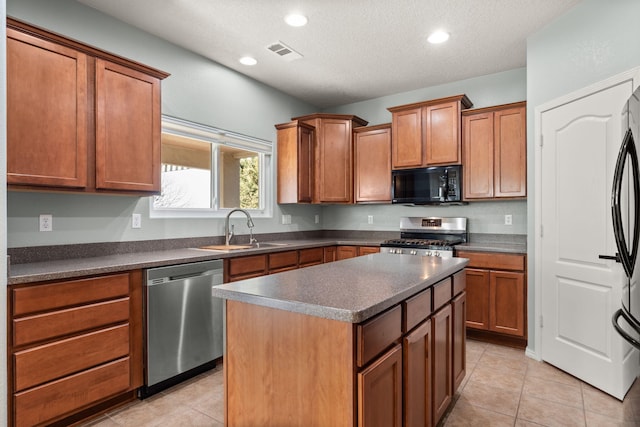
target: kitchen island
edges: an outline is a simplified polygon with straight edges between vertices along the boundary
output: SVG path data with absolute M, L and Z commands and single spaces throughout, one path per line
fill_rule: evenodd
M 455 389 L 464 376 L 464 364 L 465 259 L 375 254 L 213 287 L 212 295 L 226 299 L 226 340 L 224 360 L 225 390 L 225 421 L 228 426 L 252 425 L 271 426 L 306 425 L 328 426 L 385 425 L 435 425 L 449 406 Z

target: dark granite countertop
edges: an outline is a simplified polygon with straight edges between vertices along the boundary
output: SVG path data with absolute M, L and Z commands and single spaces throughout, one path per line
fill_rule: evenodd
M 371 239 L 359 237 L 342 238 L 328 237 L 277 241 L 285 246 L 236 250 L 228 252 L 206 250 L 195 248 L 169 249 L 119 253 L 108 255 L 86 257 L 72 256 L 62 259 L 14 264 L 10 262 L 8 281 L 9 285 L 64 279 L 138 269 L 158 267 L 169 265 L 275 252 L 336 245 L 379 246 L 384 239 L 377 237 Z M 514 253 L 526 253 L 526 244 L 518 243 L 504 243 L 492 241 L 476 241 L 472 239 L 472 243 L 461 244 L 458 248 L 479 251 L 484 251 Z
M 326 239 L 311 239 L 307 240 L 283 240 L 278 242 L 286 245 L 274 247 L 245 249 L 229 251 L 218 251 L 193 248 L 163 250 L 80 258 L 74 258 L 18 264 L 10 264 L 8 281 L 9 285 L 71 278 L 124 271 L 136 269 L 147 268 L 233 257 L 260 254 L 334 245 L 376 246 L 380 245 L 380 240 L 368 240 L 364 239 L 348 240 Z
M 360 323 L 376 315 L 465 267 L 469 260 L 462 258 L 417 257 L 410 255 L 380 254 L 373 254 L 314 266 L 301 269 L 211 287 L 213 296 L 330 319 L 354 323 Z
M 469 242 L 456 245 L 456 249 L 461 250 L 465 250 L 481 252 L 495 252 L 502 253 L 525 254 L 527 253 L 527 248 L 526 244 L 510 243 L 486 242 Z

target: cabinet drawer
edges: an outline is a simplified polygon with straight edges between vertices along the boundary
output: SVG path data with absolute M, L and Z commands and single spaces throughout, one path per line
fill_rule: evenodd
M 13 315 L 20 315 L 51 310 L 126 296 L 129 294 L 129 274 L 123 274 L 113 275 L 70 281 L 18 288 L 13 289 L 12 293 L 13 299 Z
M 129 325 L 122 325 L 59 341 L 18 352 L 14 355 L 16 391 L 20 391 L 28 388 L 123 357 L 129 354 Z
M 455 252 L 457 257 L 468 258 L 469 260 L 467 267 L 472 268 L 478 268 L 502 270 L 525 271 L 525 255 L 515 254 L 509 254 L 477 252 L 468 252 L 463 250 Z
M 267 268 L 267 259 L 266 255 L 254 255 L 256 256 L 251 256 L 229 259 L 229 277 L 238 276 L 246 276 L 255 277 L 265 273 Z
M 69 413 L 81 407 L 95 402 L 121 392 L 127 391 L 130 387 L 130 361 L 128 357 L 52 382 L 14 395 L 15 409 L 15 423 L 17 427 L 38 425 L 52 419 Z
M 298 262 L 298 255 L 297 251 L 287 251 L 285 252 L 274 253 L 268 255 L 269 265 L 269 270 L 283 269 L 289 267 L 296 267 Z
M 437 311 L 441 307 L 450 301 L 452 297 L 452 281 L 450 277 L 449 277 L 433 285 L 433 311 Z
M 462 292 L 466 289 L 466 274 L 464 270 L 461 270 L 453 275 L 453 294 L 451 295 L 455 296 L 461 293 Z
M 381 352 L 403 335 L 402 334 L 401 326 L 402 320 L 402 307 L 398 305 L 386 312 L 381 314 L 362 324 L 357 325 L 357 363 L 360 368 L 368 363 L 372 358 Z
M 425 319 L 432 313 L 431 309 L 432 291 L 430 287 L 403 302 L 403 332 L 405 333 L 411 330 Z
M 369 246 L 360 246 L 358 249 L 358 255 L 361 256 L 365 255 L 378 253 L 380 252 L 380 248 L 379 247 Z
M 324 255 L 324 248 L 310 248 L 308 249 L 303 249 L 299 251 L 299 267 L 314 265 L 323 263 Z
M 13 320 L 13 345 L 18 346 L 88 330 L 111 324 L 128 320 L 130 312 L 129 298 L 122 298 L 118 300 L 99 303 L 21 318 Z

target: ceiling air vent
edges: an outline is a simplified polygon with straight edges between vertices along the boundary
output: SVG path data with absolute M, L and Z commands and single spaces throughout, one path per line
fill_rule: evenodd
M 297 59 L 302 58 L 302 55 L 280 41 L 279 41 L 268 46 L 267 45 L 267 49 L 275 53 L 287 61 L 291 61 Z

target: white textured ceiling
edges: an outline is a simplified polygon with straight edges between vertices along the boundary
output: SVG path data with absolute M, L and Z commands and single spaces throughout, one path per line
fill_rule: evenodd
M 82 3 L 217 62 L 320 108 L 340 105 L 526 66 L 526 38 L 580 1 L 574 0 L 263 0 L 77 0 Z M 290 62 L 267 50 L 267 46 L 281 40 L 304 57 Z M 296 11 L 309 17 L 309 25 L 299 28 L 288 27 L 283 20 L 285 14 Z M 450 40 L 442 45 L 430 45 L 425 39 L 435 29 L 444 29 L 451 34 Z M 258 65 L 251 67 L 243 66 L 237 61 L 244 54 L 258 59 Z

